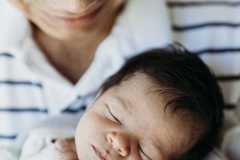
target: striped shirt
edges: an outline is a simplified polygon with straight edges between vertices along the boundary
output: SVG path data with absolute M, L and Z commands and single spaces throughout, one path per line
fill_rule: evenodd
M 200 55 L 201 57 L 216 75 L 223 92 L 225 101 L 227 105 L 232 106 L 236 104 L 239 100 L 240 96 L 240 29 L 240 0 L 167 0 L 167 5 L 170 12 L 171 26 L 173 33 L 173 39 L 184 44 L 188 48 L 192 51 Z
M 157 0 L 130 0 L 124 11 L 119 17 L 111 33 L 98 47 L 93 61 L 88 69 L 77 83 L 73 85 L 52 66 L 38 47 L 33 40 L 30 26 L 27 20 L 18 11 L 8 4 L 6 0 L 0 0 L 0 17 L 1 21 L 0 30 L 0 156 L 7 155 L 5 151 L 1 148 L 3 145 L 11 147 L 19 145 L 11 145 L 19 142 L 19 135 L 38 125 L 42 121 L 54 116 L 58 116 L 62 114 L 69 114 L 80 118 L 86 108 L 92 101 L 101 85 L 107 78 L 118 70 L 129 57 L 133 56 L 142 51 L 150 48 L 161 47 L 171 42 L 170 26 L 168 21 L 168 17 L 165 4 L 161 1 Z M 148 7 L 151 11 L 144 13 L 145 7 Z M 139 16 L 144 17 L 139 20 Z M 8 151 L 12 152 L 12 149 Z

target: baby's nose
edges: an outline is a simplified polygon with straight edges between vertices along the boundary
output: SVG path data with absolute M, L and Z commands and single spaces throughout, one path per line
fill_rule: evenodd
M 129 139 L 128 135 L 121 133 L 113 132 L 109 132 L 111 133 L 108 133 L 106 137 L 107 141 L 112 147 L 120 156 L 125 157 L 129 155 L 130 151 L 130 146 Z

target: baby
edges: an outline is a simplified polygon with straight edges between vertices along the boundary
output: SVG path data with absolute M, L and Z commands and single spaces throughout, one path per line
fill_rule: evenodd
M 223 116 L 223 100 L 222 95 L 215 79 L 205 64 L 195 55 L 181 48 L 170 47 L 165 49 L 156 49 L 144 52 L 140 55 L 128 60 L 121 70 L 108 79 L 103 85 L 95 101 L 88 109 L 79 122 L 75 135 L 75 147 L 72 140 L 53 140 L 51 145 L 55 146 L 54 154 L 62 154 L 58 159 L 69 160 L 73 159 L 86 160 L 120 160 L 124 159 L 133 160 L 201 160 L 216 146 L 219 130 L 222 126 Z M 64 149 L 59 149 L 58 145 L 67 147 L 68 153 L 70 149 L 75 158 L 64 157 Z M 34 157 L 30 160 L 35 160 Z

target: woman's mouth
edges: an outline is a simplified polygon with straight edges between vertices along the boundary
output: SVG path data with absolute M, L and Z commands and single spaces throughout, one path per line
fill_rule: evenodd
M 80 13 L 79 13 L 74 14 L 73 12 L 72 16 L 66 16 L 62 15 L 61 17 L 61 15 L 57 16 L 56 17 L 68 20 L 74 20 L 81 19 L 85 19 L 94 15 L 94 13 L 96 13 L 103 5 L 104 4 L 102 0 L 102 2 L 96 1 L 98 2 L 94 2 L 94 3 L 89 5 L 85 10 Z
M 61 24 L 72 27 L 87 26 L 90 24 L 92 24 L 96 18 L 98 14 L 101 10 L 105 4 L 106 1 L 104 0 L 100 1 L 93 2 L 93 4 L 90 4 L 85 10 L 80 13 L 73 13 L 69 14 L 69 13 L 65 15 L 65 14 L 60 12 L 60 10 L 58 13 L 50 15 L 46 12 L 46 13 L 50 20 L 51 22 L 51 18 L 53 20 L 51 23 Z
M 107 160 L 101 152 L 93 145 L 91 145 L 92 148 L 94 152 L 99 159 L 100 160 Z

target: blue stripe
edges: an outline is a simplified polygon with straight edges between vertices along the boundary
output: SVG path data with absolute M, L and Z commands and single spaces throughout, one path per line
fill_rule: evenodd
M 48 113 L 48 109 L 33 108 L 19 108 L 10 107 L 6 108 L 0 108 L 0 112 L 5 112 L 20 113 L 24 113 L 28 112 L 35 113 Z
M 234 53 L 240 53 L 240 48 L 232 48 L 228 47 L 230 48 L 208 48 L 196 51 L 193 52 L 196 53 L 200 55 L 203 54 L 219 54 Z
M 13 58 L 15 57 L 11 54 L 7 53 L 0 53 L 0 57 Z
M 71 108 L 68 108 L 62 111 L 64 113 L 76 114 L 77 113 L 86 111 L 86 106 L 82 106 L 78 108 L 73 108 L 75 109 Z
M 15 140 L 17 137 L 17 135 L 6 135 L 0 134 L 0 139 L 11 140 Z
M 216 79 L 221 82 L 226 82 L 235 81 L 239 81 L 240 79 L 240 75 L 222 75 L 224 76 L 218 75 L 220 76 L 216 76 Z
M 197 24 L 193 25 L 181 26 L 177 25 L 173 25 L 172 28 L 175 32 L 182 32 L 194 30 L 198 29 L 211 28 L 217 28 L 221 27 L 232 28 L 236 28 L 240 27 L 240 23 L 236 23 L 220 22 L 208 22 L 210 23 Z
M 20 81 L 6 80 L 2 80 L 1 82 L 0 80 L 0 85 L 5 85 L 16 86 L 20 86 L 18 85 L 23 86 L 32 86 L 40 88 L 43 88 L 43 85 L 39 82 L 25 81 Z
M 173 2 L 167 2 L 167 5 L 172 8 L 178 7 L 176 8 L 183 7 L 181 8 L 190 7 L 196 7 L 213 6 L 221 6 L 232 7 L 236 7 L 240 6 L 240 2 L 238 1 L 230 1 L 232 2 L 226 1 L 205 1 L 200 2 L 194 1 L 181 2 L 177 2 L 171 1 Z
M 236 109 L 237 105 L 236 107 L 236 104 L 225 104 L 225 105 L 224 109 L 231 110 Z

